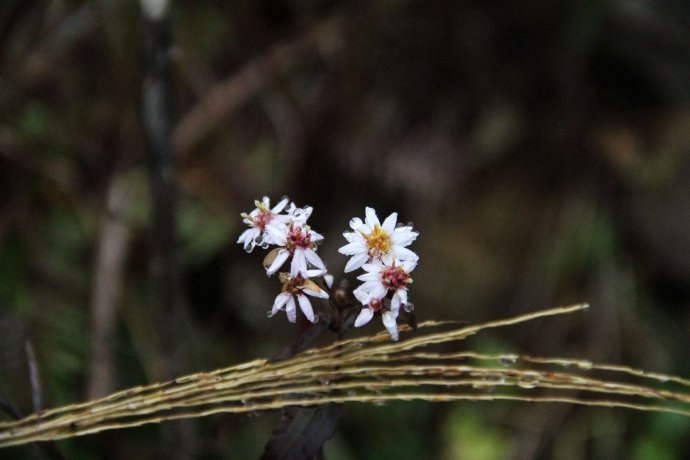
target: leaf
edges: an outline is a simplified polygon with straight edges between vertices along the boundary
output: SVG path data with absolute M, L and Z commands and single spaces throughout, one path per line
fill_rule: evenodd
M 315 409 L 309 408 L 290 408 L 283 411 L 284 420 L 282 424 L 274 430 L 272 437 L 267 444 L 261 457 L 262 460 L 309 460 L 316 456 L 322 447 L 333 435 L 342 412 L 342 404 L 328 404 Z

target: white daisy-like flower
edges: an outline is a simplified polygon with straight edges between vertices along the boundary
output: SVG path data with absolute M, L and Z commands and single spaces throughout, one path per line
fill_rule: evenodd
M 267 249 L 269 244 L 275 244 L 268 230 L 271 229 L 275 232 L 280 232 L 282 227 L 285 227 L 288 216 L 278 214 L 283 211 L 289 202 L 288 198 L 284 198 L 274 207 L 270 209 L 270 201 L 268 197 L 263 197 L 262 201 L 255 201 L 256 208 L 248 214 L 244 213 L 241 214 L 244 223 L 251 227 L 244 231 L 240 236 L 237 243 L 242 244 L 247 252 L 251 252 L 257 245 Z
M 316 242 L 323 240 L 324 237 L 311 229 L 308 225 L 296 222 L 292 222 L 288 225 L 281 228 L 267 227 L 266 229 L 272 240 L 275 244 L 282 247 L 275 249 L 268 254 L 264 260 L 264 265 L 269 276 L 276 273 L 289 257 L 293 256 L 290 273 L 294 277 L 300 275 L 304 277 L 308 277 L 308 264 L 320 270 L 325 270 L 325 265 L 316 252 Z
M 269 316 L 273 316 L 279 311 L 284 309 L 290 322 L 294 323 L 296 320 L 296 304 L 299 304 L 300 308 L 305 316 L 310 322 L 315 323 L 318 321 L 314 314 L 313 308 L 307 295 L 319 298 L 326 299 L 330 296 L 315 283 L 306 277 L 300 275 L 293 277 L 286 273 L 280 273 L 279 278 L 282 284 L 281 292 L 276 298 Z M 324 270 L 316 270 L 305 273 L 309 277 L 313 277 L 322 275 Z
M 358 218 L 354 218 L 349 222 L 353 232 L 344 232 L 343 236 L 349 242 L 338 250 L 341 254 L 352 256 L 347 263 L 344 271 L 348 273 L 361 267 L 368 262 L 377 259 L 390 266 L 396 258 L 401 261 L 417 260 L 418 256 L 412 251 L 406 248 L 417 238 L 419 232 L 413 231 L 412 226 L 402 226 L 396 227 L 397 219 L 397 213 L 390 214 L 381 224 L 373 208 L 365 207 L 365 222 Z
M 382 299 L 391 294 L 391 311 L 397 316 L 400 306 L 405 306 L 408 302 L 408 285 L 413 281 L 409 273 L 413 271 L 417 264 L 417 260 L 409 260 L 399 261 L 394 259 L 391 265 L 386 265 L 380 261 L 376 260 L 363 266 L 366 273 L 357 277 L 364 282 L 352 292 L 359 300 L 364 299 Z
M 354 326 L 359 327 L 368 323 L 373 317 L 376 312 L 381 312 L 382 321 L 385 328 L 391 337 L 392 340 L 396 341 L 399 339 L 399 335 L 396 321 L 399 311 L 394 311 L 385 309 L 385 305 L 382 299 L 376 298 L 372 298 L 370 294 L 362 291 L 355 292 L 356 297 L 363 305 L 362 309 L 355 321 Z

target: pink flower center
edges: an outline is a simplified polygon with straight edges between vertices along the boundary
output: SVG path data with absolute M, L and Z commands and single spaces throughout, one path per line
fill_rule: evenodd
M 253 222 L 255 226 L 263 230 L 267 224 L 271 221 L 273 217 L 273 213 L 269 210 L 259 212 L 253 219 Z
M 287 239 L 286 248 L 292 252 L 295 248 L 300 248 L 307 249 L 312 247 L 311 237 L 310 233 L 299 226 L 291 226 L 289 230 Z
M 390 266 L 392 267 L 386 267 L 381 273 L 381 279 L 384 286 L 390 291 L 394 291 L 398 289 L 406 287 L 406 285 L 412 282 L 412 280 L 408 273 L 404 271 L 402 267 Z
M 383 307 L 384 306 L 382 300 L 378 299 L 373 299 L 369 304 L 369 308 L 370 308 L 375 312 L 376 312 L 380 311 Z

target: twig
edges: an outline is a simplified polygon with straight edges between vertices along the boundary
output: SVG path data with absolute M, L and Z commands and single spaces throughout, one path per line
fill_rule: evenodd
M 39 367 L 37 363 L 33 347 L 28 339 L 25 344 L 25 349 L 29 374 L 29 378 L 31 389 L 33 412 L 37 412 L 43 409 L 42 386 L 41 384 L 40 371 Z
M 123 218 L 131 204 L 132 196 L 128 192 L 126 182 L 121 176 L 116 176 L 109 184 L 106 201 L 106 206 L 99 240 L 91 305 L 91 353 L 87 381 L 87 395 L 89 399 L 101 397 L 113 390 L 113 362 L 111 347 L 115 325 L 116 306 L 122 286 L 123 268 L 125 262 L 130 232 Z
M 153 289 L 153 302 L 158 320 L 162 326 L 159 348 L 159 378 L 169 378 L 177 356 L 174 322 L 178 312 L 175 209 L 177 200 L 177 191 L 175 179 L 175 154 L 171 140 L 172 120 L 172 107 L 170 73 L 171 32 L 167 11 L 167 1 L 141 0 L 144 35 L 144 76 L 142 92 L 142 121 L 148 153 L 148 161 L 152 203 L 151 244 L 151 269 Z
M 64 53 L 68 51 L 80 41 L 84 39 L 97 28 L 97 18 L 94 3 L 86 3 L 64 19 L 32 52 L 24 61 L 15 66 L 16 74 L 12 76 L 13 82 L 20 87 L 26 87 L 37 83 L 40 79 L 53 76 L 56 62 Z
M 40 452 L 42 452 L 50 458 L 54 460 L 67 460 L 67 459 L 56 444 L 52 441 L 41 443 L 34 442 L 30 444 L 29 448 L 33 455 L 40 458 Z M 20 410 L 13 404 L 0 392 L 0 410 L 8 414 L 12 418 L 19 421 L 23 416 Z
M 187 155 L 211 132 L 217 127 L 224 118 L 251 99 L 274 81 L 300 65 L 308 55 L 317 51 L 325 55 L 334 53 L 337 49 L 336 44 L 341 40 L 343 19 L 339 14 L 314 27 L 303 35 L 291 41 L 278 45 L 265 54 L 254 58 L 228 79 L 216 85 L 177 124 L 174 134 L 174 144 L 181 159 Z
M 175 167 L 175 154 L 171 135 L 173 122 L 172 117 L 171 47 L 172 39 L 167 0 L 140 0 L 144 43 L 144 77 L 142 91 L 142 121 L 147 149 L 152 202 L 151 223 L 151 249 L 152 303 L 155 309 L 155 317 L 160 324 L 155 365 L 158 378 L 169 378 L 178 373 L 183 365 L 179 343 L 181 318 L 180 290 L 178 286 L 176 214 L 177 190 Z M 183 427 L 176 423 L 163 431 L 168 449 L 167 456 L 172 459 L 185 458 L 187 452 L 193 450 L 193 428 L 187 424 Z
M 17 420 L 22 418 L 22 414 L 15 405 L 10 402 L 1 392 L 0 395 L 0 409 L 12 418 Z

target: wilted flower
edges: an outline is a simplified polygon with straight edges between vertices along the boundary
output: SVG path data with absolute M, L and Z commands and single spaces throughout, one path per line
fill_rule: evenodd
M 244 213 L 241 214 L 244 223 L 251 227 L 244 231 L 240 236 L 237 243 L 242 244 L 247 252 L 251 252 L 256 245 L 267 248 L 269 244 L 275 244 L 270 234 L 269 230 L 276 232 L 280 232 L 287 222 L 288 216 L 278 214 L 285 209 L 289 201 L 288 198 L 284 198 L 274 207 L 270 209 L 270 201 L 268 197 L 263 197 L 262 201 L 255 201 L 256 208 L 248 214 Z
M 405 248 L 417 238 L 418 233 L 414 231 L 411 226 L 402 226 L 396 227 L 397 219 L 397 213 L 391 213 L 381 225 L 374 209 L 367 207 L 365 211 L 365 219 L 364 223 L 360 218 L 354 218 L 349 222 L 353 232 L 344 232 L 343 235 L 349 243 L 339 249 L 340 254 L 352 256 L 345 266 L 345 273 L 350 272 L 359 268 L 369 261 L 378 260 L 387 265 L 392 264 L 395 258 L 401 261 L 417 260 L 418 256 L 412 251 Z
M 328 299 L 329 295 L 311 280 L 300 275 L 293 277 L 287 273 L 279 273 L 279 279 L 282 283 L 281 292 L 276 298 L 269 316 L 272 316 L 282 309 L 285 310 L 289 321 L 294 323 L 296 320 L 296 299 L 303 313 L 308 320 L 313 323 L 317 322 L 311 303 L 306 295 L 324 299 Z M 316 270 L 304 274 L 310 277 L 319 276 L 323 274 L 324 270 Z

